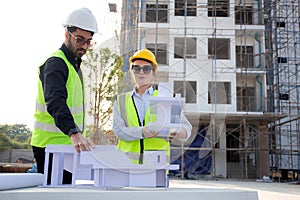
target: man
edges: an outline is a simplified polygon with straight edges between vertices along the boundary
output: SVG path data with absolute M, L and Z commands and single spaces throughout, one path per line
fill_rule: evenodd
M 65 29 L 65 41 L 58 51 L 54 52 L 39 68 L 38 91 L 36 102 L 35 121 L 31 142 L 35 159 L 36 159 L 38 173 L 44 173 L 45 149 L 47 144 L 71 144 L 78 153 L 82 151 L 89 151 L 94 148 L 94 144 L 83 136 L 84 128 L 85 111 L 84 106 L 85 102 L 83 84 L 83 79 L 80 67 L 82 61 L 81 57 L 85 54 L 91 43 L 93 35 L 98 31 L 96 19 L 90 10 L 86 8 L 82 8 L 72 12 L 67 18 L 64 25 Z M 63 178 L 63 184 L 71 183 L 72 179 L 71 174 L 65 171 Z M 50 183 L 50 176 L 48 176 L 48 183 Z M 49 167 L 49 172 L 51 172 L 51 167 Z

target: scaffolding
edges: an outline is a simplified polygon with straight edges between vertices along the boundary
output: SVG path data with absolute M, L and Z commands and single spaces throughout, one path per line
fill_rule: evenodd
M 270 126 L 272 139 L 271 141 L 270 154 L 271 158 L 270 158 L 272 173 L 277 174 L 279 179 L 283 176 L 283 172 L 290 180 L 299 181 L 300 158 L 299 154 L 300 146 L 299 112 L 300 108 L 299 95 L 300 88 L 299 77 L 299 66 L 300 54 L 299 27 L 300 18 L 299 13 L 299 1 L 287 0 L 282 1 L 267 1 L 265 6 L 266 26 L 266 34 L 268 35 L 267 52 L 270 59 L 268 60 L 269 88 L 268 92 L 271 99 L 269 107 L 270 110 L 276 113 L 281 113 L 288 116 L 275 122 Z
M 186 98 L 190 95 L 200 101 L 208 94 L 208 100 L 211 110 L 200 114 L 185 113 L 193 125 L 193 132 L 196 136 L 200 124 L 205 126 L 206 136 L 210 146 L 193 147 L 180 143 L 175 143 L 172 149 L 183 153 L 189 151 L 210 152 L 212 156 L 212 166 L 209 173 L 198 177 L 209 177 L 216 178 L 220 177 L 217 167 L 225 156 L 227 170 L 225 178 L 234 178 L 249 179 L 260 178 L 266 175 L 280 181 L 299 181 L 300 162 L 299 158 L 300 140 L 299 134 L 300 114 L 299 96 L 300 92 L 299 73 L 299 17 L 299 2 L 288 0 L 281 1 L 239 0 L 210 0 L 206 1 L 188 0 L 133 0 L 123 1 L 121 41 L 125 41 L 121 46 L 125 62 L 134 51 L 141 48 L 142 44 L 154 52 L 160 62 L 160 75 L 157 81 L 183 80 L 183 84 L 177 82 L 182 88 L 179 92 Z M 208 84 L 208 90 L 201 93 L 195 92 L 191 81 L 184 81 L 199 69 L 191 65 L 190 59 L 206 60 L 210 58 L 204 65 L 210 66 L 209 70 L 211 84 Z M 231 87 L 225 84 L 219 85 L 218 81 L 223 74 L 236 76 L 236 91 L 230 91 Z M 220 113 L 220 99 L 228 104 L 236 101 L 236 113 Z M 196 37 L 196 44 L 205 44 L 208 37 L 208 56 L 191 48 Z M 234 55 L 234 66 L 219 61 L 218 57 L 227 59 Z M 207 26 L 199 25 L 188 26 L 199 16 Z M 232 26 L 223 26 L 222 20 L 228 18 L 233 19 Z M 175 16 L 178 26 L 164 25 L 170 23 L 170 15 Z M 171 42 L 170 36 L 180 34 L 185 38 Z M 174 52 L 170 51 L 163 43 L 174 43 Z M 226 46 L 234 46 L 235 52 L 223 51 Z M 171 54 L 182 59 L 171 62 L 169 58 Z M 186 171 L 182 169 L 180 177 L 187 177 Z M 225 94 L 219 91 L 228 91 L 232 95 Z M 218 43 L 216 38 L 223 38 Z M 182 155 L 181 160 L 183 166 L 184 159 Z

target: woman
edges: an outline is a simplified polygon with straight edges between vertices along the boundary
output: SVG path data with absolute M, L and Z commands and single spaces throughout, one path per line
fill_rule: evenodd
M 150 132 L 147 126 L 150 113 L 148 97 L 153 96 L 157 96 L 159 91 L 154 89 L 153 84 L 153 80 L 157 72 L 158 66 L 156 59 L 153 53 L 147 49 L 138 50 L 129 60 L 130 64 L 130 72 L 134 87 L 133 91 L 119 95 L 114 105 L 114 115 L 113 130 L 119 140 L 118 143 L 118 149 L 126 152 L 133 162 L 137 164 L 143 164 L 143 157 L 144 151 L 162 150 L 166 151 L 168 162 L 170 159 L 170 145 L 167 139 L 156 137 L 159 132 Z M 177 133 L 173 135 L 176 138 L 187 140 L 191 133 L 192 126 L 184 116 L 183 118 L 183 122 L 186 128 L 184 132 Z

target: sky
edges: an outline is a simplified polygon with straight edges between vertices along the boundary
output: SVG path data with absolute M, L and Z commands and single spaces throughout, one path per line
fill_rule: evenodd
M 8 1 L 1 1 L 0 6 L 0 22 L 1 26 L 0 37 L 2 39 L 0 51 L 1 58 L 0 70 L 1 68 L 0 79 L 0 125 L 7 124 L 24 124 L 32 130 L 34 121 L 35 102 L 37 87 L 37 70 L 40 63 L 50 54 L 58 49 L 64 41 L 64 29 L 62 26 L 68 14 L 74 10 L 83 7 L 89 8 L 97 18 L 99 33 L 94 36 L 95 41 L 99 44 L 111 39 L 116 28 L 117 13 L 110 13 L 108 3 L 117 3 L 119 8 L 121 4 L 121 0 L 12 0 Z

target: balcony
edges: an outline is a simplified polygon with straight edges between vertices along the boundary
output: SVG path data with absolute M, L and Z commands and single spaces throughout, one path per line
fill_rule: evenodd
M 245 96 L 239 97 L 238 95 L 237 100 L 237 111 L 242 112 L 254 112 L 261 111 L 261 110 L 257 105 L 257 99 L 255 97 L 251 96 Z

